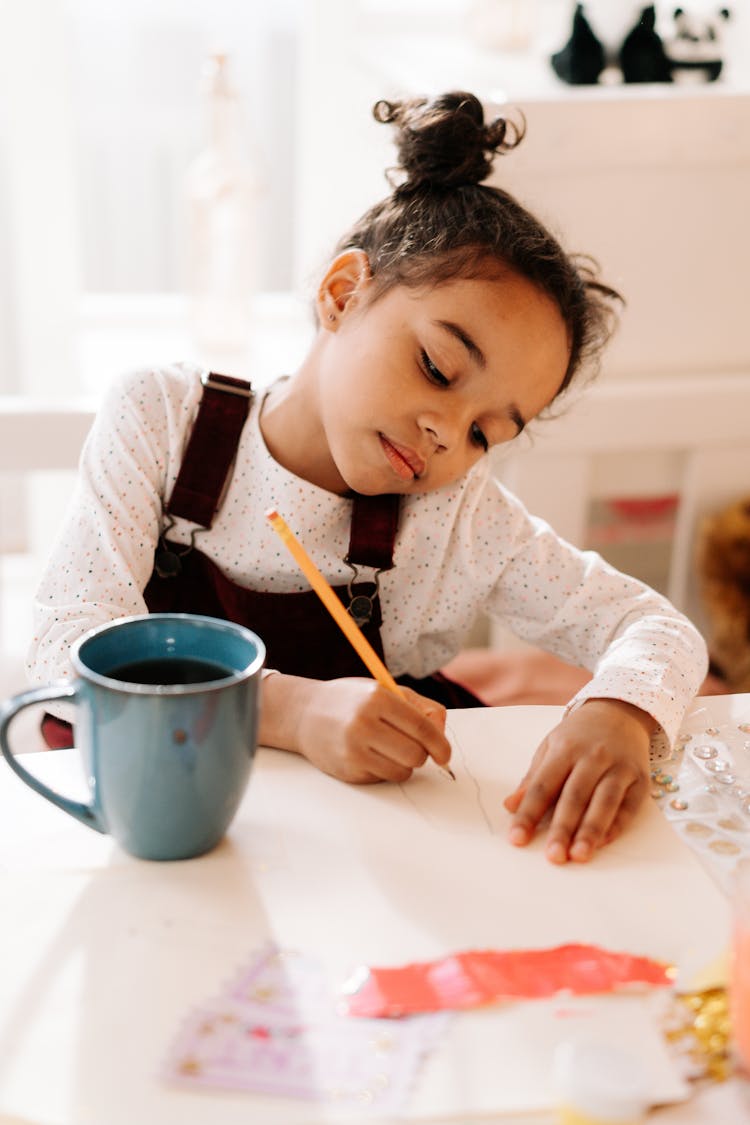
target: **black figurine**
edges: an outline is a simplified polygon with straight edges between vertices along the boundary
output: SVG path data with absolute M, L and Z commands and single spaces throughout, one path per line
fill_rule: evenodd
M 655 28 L 656 20 L 655 6 L 651 4 L 644 8 L 638 22 L 626 36 L 619 53 L 619 62 L 624 82 L 629 83 L 652 82 L 668 82 L 672 80 L 671 66 L 665 52 L 663 43 Z
M 619 50 L 605 43 L 596 31 L 595 5 L 579 3 L 575 6 L 571 35 L 564 47 L 550 57 L 553 70 L 565 82 L 576 85 L 596 84 L 606 66 L 610 64 L 618 67 L 625 83 L 652 82 L 670 82 L 672 78 L 672 66 L 667 57 L 661 38 L 656 30 L 656 13 L 654 4 L 645 6 L 635 13 L 635 21 L 625 35 Z
M 578 3 L 575 8 L 571 36 L 563 48 L 551 56 L 551 64 L 556 74 L 565 82 L 574 85 L 596 84 L 606 63 L 604 47 L 593 31 L 584 12 L 583 4 Z

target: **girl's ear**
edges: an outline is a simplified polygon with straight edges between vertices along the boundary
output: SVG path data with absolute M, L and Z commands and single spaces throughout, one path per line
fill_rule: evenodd
M 330 331 L 336 331 L 342 317 L 347 310 L 356 306 L 371 280 L 371 270 L 368 256 L 362 249 L 352 248 L 341 253 L 331 262 L 319 287 L 316 304 L 320 326 Z

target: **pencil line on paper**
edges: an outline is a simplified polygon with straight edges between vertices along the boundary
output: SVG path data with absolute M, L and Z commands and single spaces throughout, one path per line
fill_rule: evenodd
M 433 826 L 437 825 L 439 821 L 428 814 L 409 793 L 407 787 L 407 783 L 401 782 L 397 782 L 398 786 L 403 796 L 415 811 L 429 824 Z
M 481 786 L 476 778 L 468 766 L 467 757 L 459 740 L 456 735 L 455 731 L 446 724 L 446 729 L 450 735 L 451 739 L 459 754 L 465 771 L 470 779 L 474 787 L 477 805 L 490 834 L 494 835 L 495 833 L 491 820 L 482 800 Z

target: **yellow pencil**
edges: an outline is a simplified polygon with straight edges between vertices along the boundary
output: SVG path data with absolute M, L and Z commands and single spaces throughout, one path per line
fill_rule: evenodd
M 308 579 L 312 587 L 377 682 L 389 690 L 403 697 L 403 692 L 335 593 L 279 513 L 274 509 L 270 509 L 265 513 L 274 530 L 278 533 L 300 568 Z M 454 781 L 455 776 L 451 768 L 436 762 Z

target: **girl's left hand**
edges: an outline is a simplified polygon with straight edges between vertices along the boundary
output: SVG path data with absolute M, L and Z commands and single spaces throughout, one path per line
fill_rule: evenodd
M 516 790 L 504 800 L 504 806 L 514 815 L 510 831 L 510 842 L 521 847 L 531 840 L 543 817 L 554 807 L 546 848 L 547 859 L 560 865 L 568 860 L 587 862 L 599 848 L 618 836 L 632 819 L 649 789 L 649 742 L 657 723 L 649 714 L 630 704 L 614 699 L 590 699 L 566 716 L 547 736 L 537 750 L 525 776 Z

